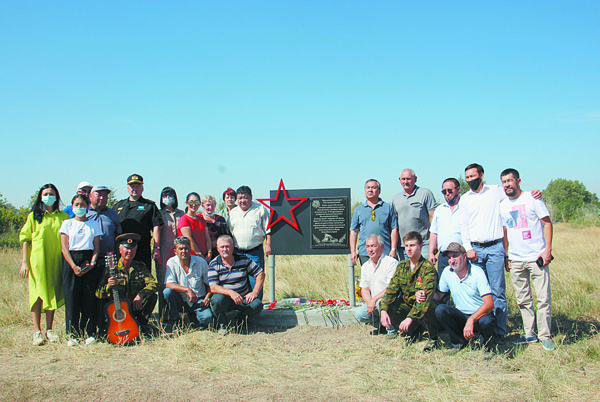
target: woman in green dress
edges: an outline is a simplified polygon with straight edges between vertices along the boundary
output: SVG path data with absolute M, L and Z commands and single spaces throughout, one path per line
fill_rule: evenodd
M 32 211 L 28 216 L 25 224 L 20 233 L 20 240 L 23 244 L 23 255 L 20 276 L 24 278 L 29 277 L 29 302 L 34 329 L 33 345 L 42 345 L 47 340 L 53 342 L 58 340 L 58 335 L 52 330 L 54 311 L 62 306 L 64 302 L 62 283 L 62 257 L 59 230 L 63 221 L 68 219 L 68 214 L 59 210 L 60 195 L 54 184 L 46 184 L 40 189 Z M 41 330 L 41 313 L 46 312 L 46 328 L 45 337 Z

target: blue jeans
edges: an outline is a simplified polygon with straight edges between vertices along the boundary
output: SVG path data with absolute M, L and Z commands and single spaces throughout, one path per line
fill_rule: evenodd
M 465 346 L 467 342 L 463 333 L 466 322 L 470 316 L 462 312 L 456 308 L 445 304 L 441 304 L 436 307 L 435 312 L 436 317 L 439 323 L 447 332 L 453 345 L 460 345 Z M 489 341 L 494 334 L 495 330 L 495 320 L 493 315 L 491 312 L 481 317 L 474 323 L 473 330 L 479 333 L 483 336 L 485 342 Z
M 380 319 L 379 306 L 381 299 L 379 299 L 376 304 L 376 308 L 374 310 L 373 314 L 369 314 L 367 311 L 367 305 L 368 304 L 364 303 L 356 309 L 355 314 L 356 319 L 360 322 L 370 324 L 377 328 L 381 327 Z M 398 331 L 395 328 L 391 327 L 387 329 L 387 334 L 394 334 Z
M 264 259 L 264 249 L 262 245 L 256 249 L 252 251 L 244 252 L 245 251 L 237 250 L 241 253 L 245 255 L 250 259 L 257 264 L 266 272 L 265 268 Z M 250 284 L 251 289 L 253 291 L 256 280 L 256 278 L 249 275 L 248 277 Z M 262 301 L 263 293 L 262 288 L 257 297 L 259 299 Z
M 506 334 L 507 328 L 507 313 L 506 286 L 504 270 L 504 263 L 505 251 L 502 241 L 488 247 L 480 247 L 473 244 L 473 248 L 477 254 L 477 261 L 471 264 L 478 266 L 484 270 L 488 279 L 492 292 L 494 303 L 494 314 L 496 318 L 496 333 L 502 336 Z
M 164 298 L 168 309 L 171 321 L 179 320 L 179 313 L 184 309 L 191 321 L 203 327 L 208 327 L 212 321 L 212 312 L 209 306 L 205 306 L 197 302 L 191 306 L 186 302 L 183 299 L 179 292 L 169 288 L 165 288 L 163 291 Z

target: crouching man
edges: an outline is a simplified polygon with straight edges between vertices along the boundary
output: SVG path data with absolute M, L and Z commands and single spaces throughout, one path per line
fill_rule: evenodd
M 192 323 L 196 326 L 206 328 L 211 324 L 212 314 L 209 303 L 211 294 L 209 290 L 208 279 L 208 266 L 204 258 L 190 255 L 191 246 L 188 237 L 180 236 L 174 240 L 175 256 L 167 260 L 166 267 L 164 297 L 170 317 L 167 323 L 167 330 L 171 328 L 179 318 L 179 313 L 184 309 Z
M 210 263 L 208 271 L 208 281 L 212 295 L 210 302 L 212 310 L 219 327 L 219 334 L 226 335 L 226 327 L 229 323 L 226 314 L 230 311 L 235 310 L 239 311 L 242 317 L 251 317 L 259 314 L 263 310 L 262 301 L 259 295 L 262 291 L 265 275 L 262 267 L 243 254 L 235 254 L 233 239 L 227 235 L 218 237 L 217 244 L 218 256 Z M 250 277 L 255 277 L 254 288 L 250 286 Z
M 419 232 L 413 231 L 406 234 L 403 239 L 406 254 L 409 258 L 400 262 L 394 274 L 380 303 L 381 324 L 389 330 L 395 331 L 399 330 L 409 336 L 414 341 L 422 322 L 429 333 L 429 343 L 424 350 L 430 350 L 439 346 L 437 326 L 435 318 L 435 311 L 432 305 L 437 282 L 437 271 L 431 262 L 424 258 L 421 254 L 423 238 Z M 421 302 L 417 302 L 416 293 L 420 290 L 424 291 L 425 299 Z
M 474 337 L 477 332 L 483 337 L 483 342 L 488 343 L 495 333 L 496 323 L 493 312 L 494 304 L 491 289 L 485 274 L 481 268 L 470 264 L 467 257 L 465 248 L 457 242 L 451 242 L 443 253 L 443 257 L 447 257 L 449 264 L 442 273 L 439 283 L 439 289 L 443 296 L 446 292 L 450 292 L 456 307 L 452 307 L 446 304 L 441 304 L 436 307 L 435 314 L 440 325 L 445 328 L 450 338 L 453 347 L 457 349 L 464 347 L 470 338 Z
M 366 248 L 369 259 L 362 265 L 361 272 L 361 279 L 360 284 L 362 297 L 365 303 L 356 309 L 355 316 L 359 322 L 373 324 L 377 329 L 371 331 L 372 336 L 380 333 L 380 321 L 379 306 L 381 299 L 385 293 L 388 285 L 396 270 L 399 261 L 387 255 L 383 255 L 385 245 L 382 236 L 378 234 L 370 234 L 366 241 Z M 393 334 L 394 330 L 389 328 L 388 333 Z

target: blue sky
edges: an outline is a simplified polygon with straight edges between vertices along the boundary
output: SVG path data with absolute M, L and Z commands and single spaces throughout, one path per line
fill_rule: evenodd
M 464 166 L 476 161 L 485 167 L 487 183 L 498 183 L 500 171 L 510 166 L 520 170 L 524 189 L 545 188 L 550 180 L 561 177 L 581 180 L 589 190 L 600 194 L 600 2 L 386 1 L 371 2 L 331 1 L 158 2 L 154 1 L 4 2 L 0 2 L 0 129 L 2 144 L 0 194 L 19 207 L 46 182 L 56 183 L 64 198 L 69 200 L 80 180 L 116 187 L 118 199 L 126 196 L 126 177 L 135 172 L 145 176 L 145 196 L 156 201 L 163 186 L 173 186 L 181 199 L 190 191 L 219 196 L 229 186 L 250 185 L 256 198 L 267 198 L 282 177 L 288 189 L 350 187 L 354 200 L 364 200 L 363 182 L 372 177 L 380 180 L 385 201 L 401 190 L 398 178 L 403 167 L 416 170 L 419 185 L 430 188 L 440 198 L 441 181 L 464 174 Z

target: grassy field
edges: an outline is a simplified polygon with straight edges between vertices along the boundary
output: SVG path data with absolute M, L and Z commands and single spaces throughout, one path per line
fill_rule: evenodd
M 133 347 L 116 347 L 106 344 L 69 348 L 65 342 L 37 347 L 30 345 L 32 328 L 27 305 L 27 283 L 18 276 L 20 252 L 16 250 L 0 250 L 0 400 L 91 400 L 122 401 L 167 400 L 334 401 L 338 400 L 485 401 L 600 401 L 600 228 L 580 229 L 558 225 L 555 230 L 554 254 L 556 258 L 551 266 L 553 301 L 553 339 L 558 349 L 553 352 L 544 351 L 539 344 L 516 349 L 510 347 L 510 341 L 518 336 L 521 326 L 512 288 L 508 277 L 509 319 L 509 338 L 496 354 L 466 349 L 454 354 L 448 349 L 422 353 L 423 343 L 406 346 L 403 341 L 369 336 L 369 328 L 358 324 L 336 328 L 297 327 L 260 330 L 221 337 L 213 331 L 191 331 L 148 339 Z M 347 269 L 345 256 L 332 257 L 277 257 L 277 297 L 306 296 L 314 298 L 347 298 Z M 64 322 L 63 310 L 57 313 L 57 330 Z

